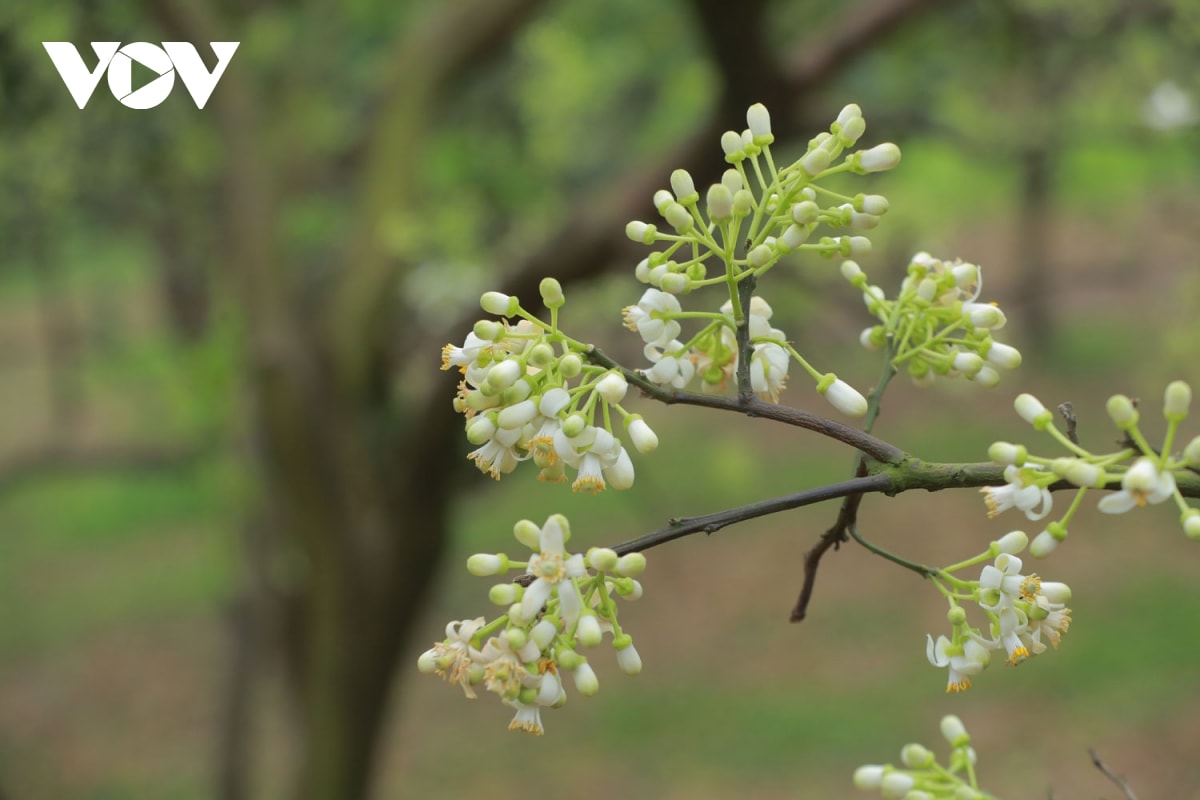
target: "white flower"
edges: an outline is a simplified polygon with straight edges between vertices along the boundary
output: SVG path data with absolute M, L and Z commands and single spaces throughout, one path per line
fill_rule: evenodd
M 1169 498 L 1174 494 L 1176 486 L 1174 475 L 1168 471 L 1161 471 L 1152 459 L 1142 457 L 1128 469 L 1122 478 L 1122 490 L 1101 499 L 1098 505 L 1100 511 L 1111 514 L 1123 513 L 1135 507 L 1161 503 Z
M 520 459 L 511 444 L 507 445 L 501 443 L 498 437 L 490 440 L 480 447 L 468 454 L 468 458 L 472 460 L 481 471 L 498 480 L 501 474 L 511 473 L 516 467 Z
M 573 579 L 586 573 L 583 554 L 568 555 L 564 550 L 565 533 L 563 527 L 564 518 L 553 514 L 542 527 L 539 536 L 540 551 L 531 556 L 526 572 L 535 578 L 525 591 L 520 604 L 520 616 L 522 620 L 532 620 L 552 596 L 558 596 L 560 614 L 568 626 L 574 625 L 580 614 L 582 601 Z
M 750 372 L 752 388 L 762 396 L 776 403 L 787 381 L 790 358 L 786 350 L 778 344 L 770 343 L 756 344 L 751 357 Z
M 680 341 L 673 340 L 663 347 L 648 343 L 644 350 L 646 356 L 655 365 L 642 372 L 649 381 L 661 385 L 670 385 L 676 388 L 684 388 L 691 380 L 695 373 L 695 367 L 689 358 L 669 354 L 683 350 L 683 345 Z
M 944 635 L 938 637 L 936 644 L 931 635 L 927 635 L 927 658 L 931 664 L 937 667 L 950 667 L 946 693 L 966 691 L 971 685 L 970 677 L 979 673 L 987 666 L 990 658 L 987 648 L 969 637 L 962 645 L 957 647 Z
M 1034 481 L 1032 473 L 1043 469 L 1038 465 L 1029 464 L 1023 467 L 1012 465 L 1007 466 L 1004 471 L 1004 476 L 1008 483 L 1000 487 L 984 487 L 980 491 L 984 493 L 988 509 L 988 517 L 993 518 L 1004 511 L 1015 507 L 1022 511 L 1031 520 L 1041 520 L 1052 510 L 1052 497 L 1048 488 L 1038 486 Z
M 536 704 L 529 705 L 513 700 L 506 703 L 516 709 L 516 714 L 507 728 L 511 731 L 519 730 L 539 736 L 544 734 L 544 729 L 540 717 L 540 706 Z
M 1036 576 L 1027 577 L 1021 573 L 1022 561 L 1019 557 L 1006 553 L 1001 553 L 996 558 L 993 564 L 984 566 L 979 579 L 980 596 L 978 601 L 981 607 L 992 612 L 1011 607 L 1019 599 L 1032 599 L 1036 591 L 1030 591 L 1029 581 L 1037 581 Z
M 425 673 L 434 673 L 453 684 L 459 684 L 468 698 L 475 699 L 476 695 L 470 684 L 470 668 L 482 655 L 470 645 L 473 635 L 485 624 L 485 619 L 481 617 L 469 621 L 451 621 L 446 628 L 446 640 L 436 644 L 418 659 L 418 668 Z
M 824 392 L 825 397 L 835 408 L 851 417 L 861 417 L 865 415 L 868 409 L 867 400 L 854 388 L 840 379 L 836 379 Z
M 679 335 L 681 328 L 679 323 L 673 319 L 668 318 L 669 314 L 682 312 L 679 300 L 673 295 L 654 288 L 648 288 L 636 306 L 627 306 L 623 311 L 625 326 L 641 335 L 644 342 L 662 347 L 665 346 Z

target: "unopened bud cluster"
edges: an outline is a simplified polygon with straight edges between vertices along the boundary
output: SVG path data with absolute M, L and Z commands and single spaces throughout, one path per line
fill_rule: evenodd
M 1200 466 L 1200 435 L 1178 450 L 1177 426 L 1187 418 L 1192 392 L 1187 382 L 1175 381 L 1167 386 L 1163 401 L 1163 415 L 1168 424 L 1160 447 L 1151 446 L 1139 429 L 1140 412 L 1132 399 L 1117 394 L 1107 401 L 1108 416 L 1124 438 L 1120 449 L 1096 454 L 1070 438 L 1056 427 L 1053 413 L 1031 394 L 1018 395 L 1013 405 L 1018 415 L 1035 429 L 1052 437 L 1070 455 L 1053 457 L 1033 455 L 1025 445 L 995 441 L 989 449 L 990 459 L 1005 466 L 1006 485 L 983 489 L 990 517 L 1016 507 L 1033 521 L 1047 517 L 1053 505 L 1048 486 L 1062 480 L 1079 488 L 1076 500 L 1061 518 L 1050 523 L 1034 540 L 1030 550 L 1036 558 L 1052 553 L 1067 536 L 1067 525 L 1088 489 L 1120 488 L 1101 498 L 1097 506 L 1103 513 L 1116 514 L 1173 500 L 1179 510 L 1181 524 L 1187 536 L 1200 540 L 1200 509 L 1188 507 L 1176 484 L 1179 478 L 1195 479 L 1193 470 Z
M 738 295 L 738 283 L 763 276 L 791 252 L 806 251 L 829 257 L 857 257 L 869 251 L 871 242 L 864 233 L 876 226 L 889 207 L 881 195 L 844 196 L 817 186 L 816 181 L 841 173 L 863 174 L 891 169 L 900 161 L 899 149 L 892 143 L 851 151 L 866 130 L 859 106 L 847 105 L 829 129 L 811 140 L 804 155 L 791 164 L 777 169 L 769 146 L 774 141 L 767 109 L 758 103 L 747 110 L 747 130 L 725 132 L 720 142 L 730 169 L 701 195 L 688 172 L 677 169 L 670 177 L 671 188 L 657 191 L 652 200 L 666 226 L 637 221 L 628 224 L 626 234 L 638 243 L 666 245 L 643 259 L 634 270 L 638 280 L 650 285 L 638 303 L 625 309 L 625 326 L 641 334 L 651 367 L 644 371 L 648 380 L 681 389 L 698 377 L 706 390 L 723 390 L 735 373 L 739 356 L 736 332 L 741 325 L 749 325 L 751 388 L 775 402 L 786 384 L 791 360 L 796 359 L 830 403 L 851 417 L 864 415 L 868 406 L 862 395 L 831 373 L 818 372 L 790 346 L 783 331 L 770 325 L 771 307 L 759 297 L 745 310 Z M 722 284 L 727 300 L 718 312 L 684 312 L 679 297 L 702 287 Z M 684 337 L 679 320 L 690 317 L 708 320 L 699 330 Z M 820 226 L 837 235 L 814 236 Z
M 941 719 L 941 733 L 951 748 L 947 765 L 939 764 L 933 751 L 918 743 L 908 743 L 900 751 L 900 766 L 872 764 L 860 767 L 854 772 L 853 782 L 858 789 L 879 791 L 883 797 L 901 800 L 987 800 L 992 796 L 980 790 L 975 776 L 976 752 L 970 744 L 970 737 L 960 719 L 952 714 Z
M 947 692 L 961 692 L 971 687 L 971 678 L 984 670 L 991 661 L 993 652 L 1004 650 L 1006 664 L 1015 666 L 1030 656 L 1045 652 L 1048 644 L 1056 648 L 1069 627 L 1072 614 L 1066 604 L 1072 594 L 1066 584 L 1042 581 L 1035 573 L 1023 574 L 1023 561 L 1017 556 L 1029 543 L 1028 535 L 1021 531 L 1012 531 L 990 545 L 989 549 L 976 557 L 938 571 L 932 580 L 949 604 L 947 619 L 952 629 L 951 635 L 927 636 L 926 656 L 933 666 L 948 669 Z M 977 605 L 987 619 L 981 628 L 969 624 L 963 601 Z M 967 580 L 956 577 L 953 573 L 989 561 L 976 579 Z
M 629 386 L 622 372 L 586 362 L 586 347 L 564 336 L 557 328 L 557 312 L 564 302 L 561 286 L 551 278 L 542 282 L 543 301 L 552 311 L 553 323 L 544 323 L 522 309 L 517 299 L 494 291 L 483 295 L 480 306 L 503 319 L 478 321 L 461 346 L 449 344 L 443 348 L 442 369 L 457 367 L 463 374 L 454 408 L 465 416 L 466 437 L 477 448 L 468 455 L 481 471 L 495 478 L 513 471 L 521 461 L 531 461 L 538 467 L 540 481 L 566 482 L 568 467 L 575 472 L 572 489 L 594 493 L 609 487 L 628 489 L 634 482 L 633 462 L 614 429 L 613 417 L 621 419 L 630 442 L 641 453 L 653 452 L 659 440 L 641 416 L 629 412 L 621 405 Z
M 489 623 L 484 617 L 448 623 L 445 639 L 423 653 L 417 661 L 420 672 L 437 675 L 461 687 L 468 698 L 475 699 L 480 685 L 516 711 L 508 729 L 542 735 L 541 709 L 561 707 L 567 701 L 566 680 L 568 675 L 578 693 L 589 697 L 599 690 L 598 678 L 583 651 L 600 646 L 607 633 L 620 671 L 633 675 L 641 671 L 642 663 L 631 636 L 619 626 L 616 599 L 637 600 L 643 592 L 637 577 L 645 569 L 646 559 L 640 552 L 620 556 L 609 548 L 592 548 L 585 554 L 570 554 L 564 546 L 571 536 L 567 518 L 554 514 L 540 527 L 525 519 L 513 526 L 516 539 L 534 552 L 527 561 L 510 560 L 506 554 L 479 553 L 468 558 L 467 569 L 476 576 L 502 575 L 512 568 L 525 569 L 519 580 L 494 584 L 488 595 L 493 604 L 505 607 L 507 612 Z
M 932 385 L 936 378 L 962 377 L 986 387 L 996 386 L 1002 371 L 1014 369 L 1022 363 L 1018 349 L 993 339 L 992 333 L 1006 325 L 1006 317 L 996 304 L 979 302 L 982 285 L 982 270 L 978 265 L 957 261 L 942 261 L 922 251 L 914 256 L 897 295 L 890 300 L 881 287 L 872 284 L 857 262 L 847 261 L 842 264 L 842 276 L 862 293 L 867 310 L 881 322 L 862 331 L 860 342 L 868 349 L 877 350 L 891 346 L 893 365 L 905 370 L 915 384 L 922 387 Z

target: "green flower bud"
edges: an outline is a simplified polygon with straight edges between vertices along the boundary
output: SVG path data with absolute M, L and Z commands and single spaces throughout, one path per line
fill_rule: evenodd
M 582 372 L 583 363 L 579 355 L 572 353 L 568 353 L 559 360 L 559 372 L 563 377 L 568 379 L 576 377 Z
M 544 305 L 548 308 L 552 309 L 561 307 L 565 302 L 565 297 L 560 282 L 552 277 L 546 277 L 539 284 L 539 288 Z
M 1132 401 L 1124 395 L 1117 394 L 1109 398 L 1106 408 L 1111 419 L 1119 429 L 1129 430 L 1138 424 L 1139 415 Z
M 733 218 L 733 195 L 724 184 L 714 184 L 709 189 L 707 195 L 707 210 L 709 218 L 716 222 L 724 222 Z
M 1164 398 L 1164 416 L 1168 421 L 1177 423 L 1186 419 L 1191 401 L 1191 390 L 1189 385 L 1183 381 L 1172 381 L 1167 387 Z
M 480 304 L 484 311 L 501 316 L 510 317 L 516 314 L 519 307 L 519 302 L 517 298 L 499 292 L 489 291 L 481 296 Z

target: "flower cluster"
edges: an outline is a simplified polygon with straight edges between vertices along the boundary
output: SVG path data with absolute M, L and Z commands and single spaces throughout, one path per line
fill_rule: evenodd
M 1067 537 L 1067 525 L 1089 489 L 1102 489 L 1119 484 L 1119 490 L 1104 496 L 1097 505 L 1101 513 L 1118 514 L 1137 508 L 1173 500 L 1180 512 L 1182 528 L 1189 537 L 1200 540 L 1200 509 L 1190 508 L 1177 488 L 1178 479 L 1200 465 L 1200 435 L 1192 439 L 1181 452 L 1174 452 L 1178 425 L 1187 418 L 1192 392 L 1187 382 L 1173 381 L 1165 390 L 1163 412 L 1168 426 L 1161 447 L 1153 448 L 1139 430 L 1139 413 L 1134 402 L 1123 395 L 1111 396 L 1107 405 L 1109 416 L 1125 437 L 1118 450 L 1095 454 L 1055 427 L 1053 414 L 1032 394 L 1019 394 L 1014 404 L 1017 413 L 1037 430 L 1047 433 L 1071 455 L 1046 458 L 1030 454 L 1026 446 L 1002 441 L 991 444 L 989 458 L 1005 465 L 1006 486 L 983 488 L 990 517 L 1014 507 L 1024 511 L 1032 521 L 1045 517 L 1053 507 L 1048 487 L 1061 479 L 1079 488 L 1072 503 L 1060 519 L 1050 522 L 1034 540 L 1030 551 L 1038 558 L 1049 554 Z
M 978 265 L 957 261 L 942 261 L 922 251 L 914 256 L 896 297 L 890 300 L 880 286 L 870 284 L 867 276 L 855 261 L 842 262 L 842 275 L 862 293 L 867 309 L 881 323 L 863 330 L 859 341 L 868 349 L 877 350 L 890 346 L 894 366 L 904 367 L 915 384 L 922 387 L 930 386 L 937 377 L 963 377 L 986 387 L 996 386 L 1000 379 L 1000 370 L 1014 369 L 1022 363 L 1018 349 L 994 340 L 991 333 L 1006 325 L 1006 317 L 996 304 L 979 302 L 983 273 Z
M 883 797 L 905 800 L 985 800 L 992 796 L 979 790 L 974 768 L 977 760 L 976 751 L 970 745 L 970 736 L 958 716 L 948 715 L 941 719 L 940 731 L 952 749 L 946 766 L 940 765 L 932 751 L 918 743 L 909 743 L 902 748 L 900 755 L 901 767 L 890 765 L 864 765 L 855 771 L 853 781 L 857 788 L 865 790 L 879 790 Z
M 989 665 L 992 651 L 1004 649 L 1007 663 L 1014 666 L 1030 656 L 1045 652 L 1048 644 L 1056 648 L 1071 623 L 1070 610 L 1066 606 L 1071 594 L 1067 584 L 1043 581 L 1035 574 L 1022 574 L 1023 562 L 1017 555 L 1028 545 L 1029 538 L 1023 531 L 1013 531 L 991 544 L 988 550 L 974 558 L 938 571 L 932 580 L 951 605 L 947 617 L 952 626 L 952 636 L 927 637 L 927 658 L 935 667 L 948 668 L 947 693 L 964 691 L 971 686 L 971 678 Z M 987 617 L 986 632 L 969 624 L 966 611 L 961 605 L 963 601 L 977 604 Z M 993 562 L 984 566 L 977 580 L 966 580 L 955 577 L 952 572 L 987 561 Z
M 524 311 L 517 299 L 494 291 L 482 295 L 482 308 L 504 319 L 478 321 L 461 346 L 449 344 L 443 348 L 442 369 L 458 368 L 463 375 L 454 408 L 464 415 L 467 439 L 478 448 L 468 455 L 481 471 L 495 478 L 513 471 L 520 462 L 531 459 L 539 469 L 539 480 L 565 482 L 567 467 L 577 473 L 572 485 L 576 491 L 597 492 L 609 486 L 623 490 L 634 484 L 633 462 L 614 430 L 613 417 L 619 414 L 632 445 L 641 453 L 651 453 L 659 444 L 656 435 L 639 415 L 628 412 L 621 403 L 629 386 L 622 372 L 586 362 L 587 347 L 563 335 L 557 328 L 557 312 L 564 302 L 559 282 L 548 278 L 541 283 L 542 298 L 553 314 L 549 324 Z
M 508 729 L 542 735 L 541 708 L 560 708 L 566 701 L 565 676 L 569 674 L 578 693 L 589 697 L 599 690 L 598 678 L 581 649 L 599 646 L 608 632 L 619 668 L 630 676 L 641 672 L 642 663 L 631 636 L 618 625 L 616 597 L 634 601 L 642 595 L 642 586 L 635 577 L 643 571 L 647 562 L 640 552 L 620 556 L 609 548 L 590 548 L 586 554 L 571 554 L 564 548 L 571 535 L 567 518 L 553 514 L 542 527 L 523 519 L 513 527 L 515 538 L 533 551 L 527 562 L 512 561 L 506 554 L 475 554 L 467 560 L 468 571 L 477 576 L 502 575 L 512 568 L 524 568 L 525 574 L 515 581 L 493 585 L 488 598 L 508 611 L 489 623 L 483 617 L 448 623 L 445 639 L 423 653 L 417 662 L 420 672 L 437 675 L 461 687 L 468 698 L 477 698 L 475 687 L 482 686 L 517 712 Z
M 839 410 L 854 417 L 865 414 L 868 406 L 862 395 L 832 373 L 820 373 L 790 345 L 784 332 L 771 324 L 772 307 L 759 296 L 744 309 L 738 286 L 763 276 L 790 253 L 807 251 L 829 257 L 859 256 L 870 250 L 870 240 L 861 233 L 875 227 L 888 209 L 888 201 L 880 195 L 841 195 L 817 184 L 819 180 L 841 173 L 863 174 L 891 169 L 900 161 L 899 149 L 892 143 L 847 153 L 866 131 L 859 106 L 847 105 L 830 128 L 810 141 L 806 153 L 790 165 L 776 168 L 769 145 L 774 141 L 767 109 L 759 103 L 747 110 L 747 130 L 726 132 L 720 141 L 730 167 L 719 182 L 708 188 L 703 203 L 689 172 L 677 170 L 670 176 L 671 189 L 659 189 L 652 200 L 669 231 L 639 220 L 628 224 L 628 237 L 645 245 L 665 244 L 636 265 L 635 277 L 651 287 L 624 314 L 626 326 L 641 335 L 650 365 L 643 374 L 658 385 L 684 388 L 697 376 L 706 390 L 725 390 L 740 358 L 737 331 L 745 325 L 750 352 L 750 388 L 774 402 L 785 387 L 793 358 L 810 375 L 818 390 Z M 710 285 L 723 285 L 727 299 L 718 310 L 684 311 L 678 297 Z M 681 319 L 702 320 L 700 329 L 684 337 Z M 839 235 L 814 237 L 814 232 L 822 226 Z

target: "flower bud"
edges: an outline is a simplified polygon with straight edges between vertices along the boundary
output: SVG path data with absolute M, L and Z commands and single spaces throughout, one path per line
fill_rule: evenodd
M 598 620 L 594 612 L 585 612 L 580 616 L 576 631 L 576 637 L 581 646 L 592 647 L 599 645 L 602 640 L 602 631 Z
M 861 137 L 865 133 L 866 125 L 864 118 L 859 117 L 849 120 L 846 124 L 842 126 L 838 133 L 838 137 L 841 144 L 846 147 L 853 146 Z
M 658 285 L 661 290 L 669 294 L 680 294 L 686 292 L 689 287 L 689 280 L 686 274 L 681 273 L 667 272 L 661 276 Z
M 1063 604 L 1070 602 L 1072 595 L 1070 588 L 1067 584 L 1061 582 L 1043 581 L 1041 585 L 1038 593 L 1046 597 L 1047 600 L 1052 603 Z
M 1039 400 L 1030 394 L 1024 393 L 1015 398 L 1014 407 L 1019 416 L 1038 430 L 1043 430 L 1053 421 L 1053 414 L 1045 408 Z
M 509 606 L 519 601 L 523 593 L 523 588 L 519 584 L 511 583 L 502 583 L 493 585 L 488 592 L 489 601 L 498 606 Z
M 882 795 L 887 798 L 901 799 L 914 788 L 915 778 L 906 772 L 892 771 L 884 775 L 880 787 Z
M 977 329 L 992 330 L 1003 328 L 1006 323 L 1006 315 L 994 304 L 968 302 L 963 304 L 962 310 L 964 316 L 971 325 Z
M 506 572 L 508 568 L 508 557 L 504 554 L 493 554 L 479 553 L 469 557 L 467 561 L 467 569 L 470 574 L 480 577 L 493 575 Z
M 641 574 L 645 570 L 646 564 L 646 558 L 641 552 L 635 552 L 621 556 L 616 565 L 615 571 L 620 575 L 626 577 L 630 577 Z
M 867 400 L 855 389 L 831 373 L 827 373 L 822 379 L 817 388 L 835 408 L 847 415 L 853 417 L 861 417 L 866 414 L 868 407 Z
M 735 169 L 727 169 L 722 176 L 721 183 L 733 194 L 745 188 L 740 175 Z
M 584 696 L 593 696 L 599 691 L 599 684 L 598 679 L 593 669 L 585 660 L 571 672 L 577 691 Z
M 1200 467 L 1200 435 L 1193 438 L 1185 448 L 1183 455 L 1189 466 L 1194 467 Z
M 930 750 L 917 743 L 909 743 L 904 746 L 901 751 L 901 762 L 907 767 L 911 769 L 924 769 L 929 767 L 935 762 L 935 756 Z
M 953 368 L 958 371 L 967 375 L 971 375 L 977 373 L 983 366 L 983 360 L 976 353 L 966 352 L 960 352 L 955 354 L 953 361 Z
M 508 317 L 513 316 L 519 307 L 519 302 L 517 298 L 499 292 L 489 291 L 481 295 L 480 304 L 483 310 L 496 315 Z
M 613 404 L 620 403 L 627 391 L 628 385 L 626 380 L 622 374 L 616 371 L 610 371 L 596 383 L 597 392 L 606 403 Z
M 1028 456 L 1025 446 L 1004 442 L 995 442 L 989 447 L 988 454 L 990 459 L 998 464 L 1020 466 L 1024 464 Z
M 565 298 L 562 287 L 559 281 L 551 277 L 543 278 L 539 285 L 539 289 L 544 305 L 548 308 L 553 309 L 562 307 L 565 302 Z
M 642 454 L 647 454 L 654 451 L 658 445 L 658 437 L 646 422 L 639 415 L 631 415 L 626 424 L 626 429 L 635 448 Z
M 559 374 L 568 379 L 576 377 L 582 372 L 583 363 L 581 357 L 574 353 L 568 353 L 559 360 Z
M 487 414 L 479 414 L 469 420 L 466 426 L 466 437 L 471 444 L 479 446 L 490 440 L 494 435 L 497 429 L 493 415 Z
M 685 169 L 676 169 L 671 173 L 670 180 L 672 189 L 678 202 L 686 207 L 698 201 L 699 197 L 690 174 Z
M 1185 534 L 1190 538 L 1196 540 L 1200 540 L 1200 510 L 1190 508 L 1181 515 L 1181 521 Z
M 1015 348 L 999 342 L 992 341 L 992 342 L 985 354 L 985 358 L 990 362 L 1001 368 L 1010 370 L 1019 367 L 1022 362 L 1022 357 L 1019 351 Z
M 999 373 L 989 365 L 985 364 L 974 374 L 968 378 L 984 388 L 993 388 L 999 383 L 1000 379 Z
M 677 201 L 675 197 L 670 191 L 663 189 L 659 189 L 654 194 L 652 200 L 654 206 L 660 215 L 665 213 L 665 209 L 668 204 Z
M 815 202 L 805 200 L 793 205 L 791 211 L 792 220 L 797 224 L 802 225 L 807 225 L 812 224 L 818 221 L 820 209 Z
M 709 219 L 716 222 L 724 222 L 733 218 L 733 195 L 726 185 L 718 183 L 711 186 L 708 191 L 706 200 Z
M 1186 382 L 1177 380 L 1172 382 L 1167 386 L 1164 398 L 1164 416 L 1170 422 L 1180 422 L 1186 419 L 1191 401 L 1191 388 Z
M 940 722 L 940 729 L 943 736 L 952 747 L 957 748 L 969 743 L 970 738 L 961 720 L 956 715 L 945 715 Z
M 798 247 L 806 241 L 811 231 L 808 227 L 792 224 L 784 232 L 777 242 L 780 250 L 786 252 L 793 250 Z
M 800 165 L 805 174 L 811 177 L 818 175 L 829 167 L 831 159 L 830 154 L 822 148 L 819 147 L 814 149 L 810 149 L 800 160 Z
M 1105 472 L 1100 467 L 1081 460 L 1076 459 L 1070 461 L 1063 473 L 1063 477 L 1076 486 L 1092 488 L 1102 488 L 1105 484 Z
M 497 423 L 500 428 L 510 429 L 519 428 L 531 422 L 538 414 L 537 404 L 531 399 L 526 399 L 499 411 L 497 418 Z
M 1128 430 L 1137 425 L 1139 415 L 1131 400 L 1126 396 L 1118 394 L 1109 398 L 1106 405 L 1107 412 L 1114 423 L 1119 429 Z
M 499 393 L 515 383 L 525 371 L 524 367 L 518 360 L 510 358 L 493 365 L 489 370 L 482 386 L 481 390 L 491 389 L 493 393 Z
M 842 276 L 853 285 L 860 287 L 866 280 L 865 274 L 854 260 L 847 260 L 842 262 L 840 269 Z
M 600 547 L 593 547 L 588 550 L 586 556 L 587 561 L 590 567 L 599 571 L 612 572 L 616 568 L 619 558 L 616 552 L 610 548 Z
M 626 236 L 633 241 L 648 245 L 653 243 L 657 234 L 656 226 L 639 221 L 630 221 L 626 227 Z
M 754 143 L 761 146 L 768 145 L 774 141 L 771 129 L 769 112 L 762 103 L 756 103 L 747 110 L 747 123 L 752 134 Z
M 775 256 L 775 252 L 773 248 L 765 244 L 754 247 L 747 256 L 747 261 L 752 267 L 761 268 L 770 262 Z
M 540 552 L 541 548 L 540 540 L 541 534 L 540 528 L 530 520 L 523 519 L 515 523 L 513 530 L 515 538 L 523 545 L 536 552 Z
M 726 131 L 722 136 L 720 141 L 722 149 L 725 153 L 727 162 L 735 164 L 739 163 L 746 158 L 746 154 L 743 149 L 742 137 L 739 133 L 732 131 Z
M 692 230 L 695 225 L 695 221 L 691 214 L 684 206 L 677 202 L 667 205 L 663 215 L 666 220 L 674 229 L 678 234 L 685 234 Z
M 493 320 L 478 320 L 473 327 L 473 333 L 480 339 L 486 341 L 497 341 L 504 334 L 504 326 Z
M 992 552 L 995 554 L 1007 554 L 1014 555 L 1024 550 L 1029 543 L 1029 539 L 1026 533 L 1020 530 L 1016 530 L 1008 533 L 993 543 Z
M 617 490 L 624 490 L 629 488 L 634 484 L 635 470 L 628 452 L 622 447 L 615 463 L 603 470 L 604 477 L 607 479 L 608 485 Z
M 629 675 L 639 674 L 642 670 L 642 661 L 629 636 L 625 634 L 614 640 L 614 646 L 617 650 L 616 655 L 618 666 L 623 672 Z
M 885 767 L 881 765 L 865 765 L 858 768 L 854 773 L 853 782 L 856 787 L 863 790 L 876 789 L 880 787 L 885 773 Z
M 736 217 L 741 218 L 747 216 L 753 211 L 754 201 L 753 194 L 749 191 L 745 189 L 740 189 L 733 194 L 733 213 Z
M 885 196 L 875 194 L 865 195 L 861 195 L 856 196 L 854 205 L 857 210 L 877 217 L 885 215 L 889 209 L 889 203 Z
M 898 146 L 892 143 L 884 143 L 864 151 L 856 153 L 858 169 L 865 173 L 870 173 L 891 170 L 900 163 L 901 155 Z
M 841 255 L 855 257 L 865 255 L 871 251 L 871 242 L 867 237 L 861 236 L 841 237 Z

